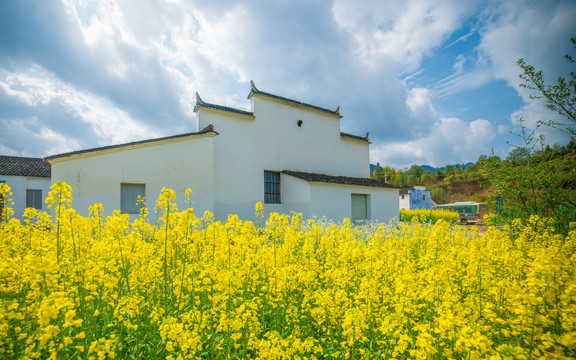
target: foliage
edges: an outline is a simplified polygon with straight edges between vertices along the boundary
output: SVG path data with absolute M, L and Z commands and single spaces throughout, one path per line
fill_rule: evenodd
M 400 221 L 405 222 L 414 222 L 429 223 L 434 224 L 441 220 L 445 221 L 449 223 L 454 224 L 458 223 L 459 219 L 459 215 L 457 212 L 446 210 L 438 210 L 418 209 L 410 210 L 404 209 L 400 209 Z
M 92 205 L 89 217 L 82 217 L 59 201 L 64 185 L 50 193 L 56 207 L 63 206 L 54 217 L 28 208 L 24 224 L 13 218 L 0 227 L 0 358 L 145 358 L 150 359 L 197 358 L 225 359 L 236 358 L 417 358 L 568 358 L 576 356 L 576 229 L 564 239 L 550 231 L 545 222 L 534 216 L 527 224 L 501 230 L 491 229 L 484 234 L 439 221 L 435 225 L 414 223 L 352 227 L 349 221 L 338 224 L 305 223 L 301 217 L 273 214 L 260 227 L 231 215 L 226 222 L 214 222 L 209 212 L 197 219 L 191 208 L 178 212 L 171 191 L 164 190 L 157 204 L 158 225 L 149 224 L 145 213 L 133 220 L 118 212 L 103 219 L 101 205 Z M 60 237 L 61 249 L 57 250 L 55 238 Z M 255 210 L 261 216 L 261 206 Z
M 493 197 L 501 196 L 504 200 L 503 215 L 512 218 L 528 219 L 532 214 L 550 218 L 557 218 L 563 232 L 567 232 L 569 223 L 576 220 L 576 158 L 576 154 L 570 146 L 563 147 L 555 146 L 556 152 L 542 146 L 540 150 L 535 149 L 537 141 L 534 137 L 534 132 L 528 132 L 521 121 L 521 132 L 520 136 L 524 144 L 522 151 L 512 151 L 506 159 L 502 160 L 494 155 L 482 163 L 487 179 L 493 187 Z M 566 148 L 566 152 L 558 150 Z
M 530 99 L 543 99 L 547 108 L 555 112 L 568 121 L 567 123 L 550 120 L 546 122 L 541 123 L 567 132 L 574 136 L 576 132 L 576 73 L 571 71 L 568 77 L 558 77 L 556 84 L 546 84 L 542 70 L 537 70 L 531 65 L 526 64 L 525 59 L 519 59 L 518 64 L 522 71 L 520 78 L 525 82 L 519 86 L 535 91 L 537 95 L 531 95 Z M 565 58 L 570 64 L 575 64 L 576 60 L 570 55 L 566 53 Z M 570 42 L 576 50 L 576 37 L 571 37 Z
M 504 214 L 510 213 L 510 218 L 519 217 L 525 220 L 534 214 L 557 219 L 558 225 L 564 233 L 569 232 L 569 223 L 576 220 L 576 154 L 574 150 L 574 137 L 566 147 L 555 145 L 553 150 L 550 146 L 544 146 L 544 138 L 535 138 L 535 131 L 541 126 L 552 126 L 576 136 L 576 74 L 571 71 L 569 80 L 559 77 L 556 84 L 546 84 L 541 70 L 537 71 L 533 66 L 526 64 L 522 58 L 517 62 L 523 72 L 520 76 L 525 82 L 520 86 L 536 91 L 538 95 L 532 95 L 531 99 L 544 99 L 546 106 L 570 122 L 560 123 L 556 121 L 540 122 L 537 128 L 529 132 L 521 118 L 519 135 L 522 144 L 515 147 L 504 161 L 494 156 L 484 162 L 482 166 L 487 178 L 494 189 L 494 195 L 504 198 L 505 210 Z M 569 54 L 565 58 L 572 64 L 576 62 Z M 576 38 L 571 38 L 571 42 L 576 49 Z

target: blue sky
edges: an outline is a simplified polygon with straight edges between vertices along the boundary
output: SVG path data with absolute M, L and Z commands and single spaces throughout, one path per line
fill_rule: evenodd
M 194 94 L 197 90 L 205 101 L 249 110 L 249 83 L 251 79 L 262 90 L 328 108 L 340 106 L 342 131 L 362 135 L 370 131 L 371 162 L 402 168 L 415 164 L 441 165 L 471 162 L 492 150 L 504 157 L 510 148 L 506 141 L 518 142 L 509 132 L 518 130 L 518 118 L 523 117 L 529 127 L 555 117 L 538 102 L 529 99 L 530 92 L 518 87 L 520 70 L 516 64 L 519 57 L 543 71 L 548 80 L 567 75 L 570 70 L 562 55 L 571 51 L 569 38 L 576 35 L 576 1 L 538 1 L 516 0 L 487 1 L 437 0 L 308 0 L 248 1 L 122 0 L 100 1 L 78 0 L 3 0 L 0 6 L 0 154 L 42 157 L 80 149 L 195 131 Z M 566 135 L 545 128 L 544 134 L 549 143 L 567 143 Z

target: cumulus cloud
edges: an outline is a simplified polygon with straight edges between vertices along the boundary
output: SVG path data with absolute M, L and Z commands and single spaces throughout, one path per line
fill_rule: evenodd
M 7 73 L 4 81 L 0 81 L 0 87 L 8 97 L 13 97 L 29 107 L 36 108 L 58 107 L 63 112 L 80 121 L 86 125 L 85 132 L 97 138 L 96 143 L 103 144 L 116 143 L 149 137 L 154 133 L 150 128 L 131 118 L 129 114 L 115 107 L 109 102 L 92 94 L 79 90 L 68 84 L 64 83 L 42 68 L 35 66 L 25 72 L 19 73 Z M 15 126 L 18 122 L 4 114 L 3 121 L 4 133 L 29 135 L 30 129 L 36 128 L 36 133 L 45 138 L 45 142 L 52 144 L 60 142 L 56 147 L 68 150 L 79 150 L 79 142 L 74 139 L 74 133 L 65 133 L 65 129 L 70 129 L 69 125 L 56 124 L 47 120 L 41 125 L 38 117 L 34 117 L 29 121 L 24 121 L 21 127 Z M 59 133 L 46 126 L 51 125 L 55 128 L 60 128 L 63 132 Z M 65 141 L 65 135 L 70 136 L 71 142 Z
M 518 58 L 524 58 L 526 62 L 543 71 L 546 81 L 553 83 L 558 76 L 567 76 L 571 70 L 569 65 L 563 58 L 564 54 L 570 52 L 571 48 L 569 38 L 575 36 L 576 3 L 572 1 L 558 1 L 548 2 L 515 0 L 498 3 L 498 7 L 491 11 L 492 21 L 488 22 L 483 34 L 482 41 L 479 47 L 485 57 L 489 58 L 494 70 L 495 76 L 505 80 L 512 88 L 516 89 L 525 102 L 525 106 L 512 114 L 510 120 L 512 124 L 517 124 L 518 118 L 523 117 L 529 129 L 535 129 L 539 121 L 555 120 L 562 121 L 558 116 L 545 109 L 541 102 L 529 98 L 536 93 L 518 86 L 522 82 L 519 76 L 521 70 L 517 64 Z M 551 129 L 540 128 L 551 143 L 557 141 L 563 142 L 567 141 L 568 137 Z
M 373 147 L 371 154 L 372 163 L 378 162 L 402 168 L 408 163 L 425 164 L 439 167 L 449 164 L 473 162 L 482 154 L 486 154 L 489 150 L 488 145 L 495 136 L 495 129 L 489 121 L 482 119 L 475 120 L 469 123 L 457 118 L 440 118 L 429 134 L 406 142 L 398 143 L 391 143 Z
M 552 48 L 563 47 L 573 29 L 574 7 L 570 1 L 556 0 L 549 2 L 526 0 L 491 1 L 427 0 L 388 1 L 374 0 L 298 0 L 286 2 L 250 2 L 239 0 L 206 1 L 130 0 L 98 2 L 82 0 L 41 1 L 32 8 L 21 2 L 1 2 L 0 8 L 0 117 L 4 131 L 25 131 L 43 126 L 48 143 L 34 151 L 44 154 L 59 140 L 71 147 L 86 147 L 195 130 L 193 118 L 194 92 L 198 90 L 206 101 L 247 109 L 250 105 L 247 96 L 251 78 L 263 90 L 332 109 L 340 104 L 343 131 L 361 134 L 370 131 L 374 155 L 403 166 L 428 159 L 444 164 L 462 155 L 488 148 L 487 140 L 513 127 L 511 112 L 494 119 L 477 114 L 466 119 L 459 109 L 448 111 L 438 104 L 458 96 L 463 108 L 475 100 L 462 95 L 469 91 L 481 88 L 497 79 L 504 79 L 512 88 L 517 86 L 515 61 L 521 56 L 546 70 L 558 67 L 547 56 Z M 447 49 L 459 53 L 442 64 L 444 72 L 430 80 L 431 69 L 422 65 Z M 22 145 L 1 143 L 0 151 L 32 153 Z M 474 133 L 480 150 L 473 150 L 468 137 Z M 444 132 L 461 135 L 455 139 Z

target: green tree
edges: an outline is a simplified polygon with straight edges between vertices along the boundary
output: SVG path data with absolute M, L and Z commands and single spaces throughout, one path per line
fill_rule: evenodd
M 550 120 L 541 123 L 561 130 L 569 133 L 574 136 L 576 132 L 576 73 L 572 71 L 567 77 L 559 77 L 555 84 L 546 84 L 542 70 L 537 70 L 531 65 L 526 64 L 525 59 L 518 59 L 518 64 L 523 71 L 519 77 L 525 82 L 519 86 L 533 90 L 537 94 L 529 96 L 532 99 L 543 99 L 547 108 L 562 116 L 568 122 L 561 122 Z M 565 58 L 570 64 L 575 64 L 576 61 L 573 56 L 566 54 Z M 572 37 L 570 40 L 573 48 L 576 49 L 576 37 Z
M 402 187 L 405 187 L 404 176 L 401 170 L 400 170 L 394 175 L 393 184 L 394 185 Z
M 421 184 L 427 186 L 429 186 L 436 183 L 437 182 L 436 177 L 433 173 L 427 172 L 425 172 L 421 177 Z
M 567 79 L 560 76 L 555 84 L 546 84 L 541 70 L 537 70 L 520 58 L 518 64 L 522 70 L 520 76 L 525 82 L 519 86 L 536 91 L 536 95 L 531 95 L 531 99 L 544 99 L 546 107 L 560 115 L 566 122 L 550 121 L 540 121 L 536 129 L 529 131 L 521 118 L 520 122 L 520 133 L 516 134 L 521 141 L 521 145 L 515 147 L 503 161 L 494 156 L 489 158 L 479 159 L 478 163 L 494 190 L 494 196 L 503 196 L 505 207 L 516 217 L 526 219 L 533 214 L 556 219 L 556 225 L 559 231 L 566 233 L 569 228 L 569 223 L 576 221 L 576 173 L 574 169 L 576 154 L 570 148 L 574 143 L 576 124 L 576 75 L 572 71 Z M 564 147 L 557 145 L 552 147 L 544 145 L 543 137 L 536 137 L 535 133 L 541 126 L 550 126 L 572 134 L 572 141 Z M 565 55 L 568 62 L 574 65 L 575 61 L 570 55 Z M 576 49 L 576 38 L 570 38 L 572 45 Z
M 444 177 L 444 173 L 441 169 L 437 168 L 435 172 L 436 178 L 438 182 L 443 181 Z

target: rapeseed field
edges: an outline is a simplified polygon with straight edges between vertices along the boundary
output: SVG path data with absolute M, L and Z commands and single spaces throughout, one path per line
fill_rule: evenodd
M 197 217 L 191 208 L 175 209 L 174 192 L 165 188 L 156 203 L 156 215 L 144 212 L 134 219 L 118 212 L 104 218 L 101 205 L 92 205 L 89 217 L 80 216 L 71 206 L 72 194 L 68 184 L 55 183 L 47 201 L 54 207 L 54 216 L 27 208 L 24 221 L 11 218 L 7 185 L 1 189 L 6 202 L 0 227 L 0 359 L 429 359 L 567 359 L 576 357 L 576 227 L 565 237 L 558 235 L 541 219 L 535 217 L 529 222 L 481 232 L 475 227 L 468 229 L 440 220 L 435 223 L 404 222 L 355 226 L 348 221 L 338 224 L 302 220 L 302 216 L 273 214 L 264 220 L 261 203 L 255 209 L 259 221 L 250 222 L 231 215 L 226 222 L 214 221 L 210 212 Z

